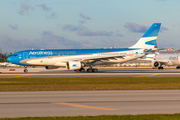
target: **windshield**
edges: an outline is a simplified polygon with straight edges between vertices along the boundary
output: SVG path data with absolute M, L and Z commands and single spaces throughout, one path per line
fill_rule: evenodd
M 16 57 L 19 55 L 15 54 L 14 55 L 10 55 Z

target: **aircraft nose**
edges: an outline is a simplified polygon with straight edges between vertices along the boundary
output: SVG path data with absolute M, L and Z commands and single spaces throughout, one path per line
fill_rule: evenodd
M 7 60 L 9 62 L 11 62 L 11 57 L 8 57 Z

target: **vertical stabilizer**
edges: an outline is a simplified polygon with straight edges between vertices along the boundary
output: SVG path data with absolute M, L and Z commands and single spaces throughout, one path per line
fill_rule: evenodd
M 154 23 L 139 40 L 136 44 L 129 48 L 144 48 L 145 49 L 156 48 L 157 46 L 156 42 L 158 34 L 160 29 L 161 23 Z

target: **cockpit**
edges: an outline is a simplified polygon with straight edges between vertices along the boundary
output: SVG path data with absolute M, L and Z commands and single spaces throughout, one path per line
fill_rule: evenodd
M 13 54 L 7 58 L 7 62 L 8 61 L 14 64 L 17 64 L 19 60 L 19 55 L 15 53 L 16 54 Z
M 14 57 L 17 57 L 19 55 L 15 54 L 10 56 Z

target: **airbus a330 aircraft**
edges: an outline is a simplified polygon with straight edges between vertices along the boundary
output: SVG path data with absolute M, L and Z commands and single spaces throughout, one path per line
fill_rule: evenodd
M 128 61 L 142 57 L 148 54 L 149 52 L 158 50 L 155 46 L 156 46 L 156 42 L 161 23 L 154 23 L 139 40 L 136 44 L 131 47 L 127 48 L 120 48 L 112 49 L 108 48 L 102 49 L 54 49 L 34 50 L 30 50 L 20 51 L 12 54 L 12 56 L 8 57 L 7 60 L 12 63 L 25 66 L 24 72 L 28 72 L 29 71 L 25 68 L 28 66 L 44 66 L 47 68 L 45 69 L 50 69 L 57 68 L 61 66 L 65 66 L 70 70 L 78 71 L 83 72 L 85 71 L 84 67 L 89 65 L 89 67 L 86 72 L 98 72 L 98 69 L 92 68 L 92 66 L 102 63 L 103 65 L 104 63 L 115 64 L 120 63 Z

